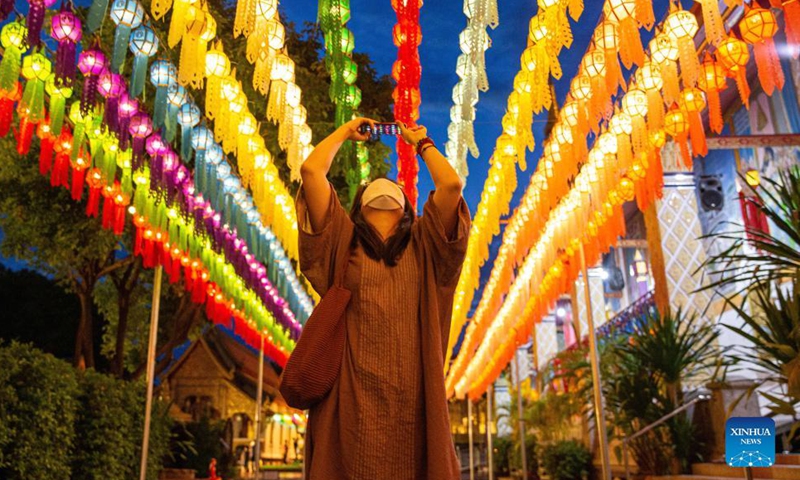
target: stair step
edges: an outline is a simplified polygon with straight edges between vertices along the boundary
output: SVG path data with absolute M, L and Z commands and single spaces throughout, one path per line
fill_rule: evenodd
M 776 465 L 800 465 L 800 454 L 776 454 Z
M 790 464 L 779 464 L 772 467 L 755 467 L 752 469 L 753 473 L 753 478 L 763 479 L 786 480 L 796 480 L 800 479 L 800 465 Z M 742 468 L 736 468 L 720 463 L 701 463 L 692 465 L 692 472 L 694 475 L 730 478 L 744 478 L 744 473 Z

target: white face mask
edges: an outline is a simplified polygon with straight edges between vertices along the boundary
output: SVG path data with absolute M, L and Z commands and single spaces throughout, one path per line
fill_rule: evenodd
M 368 206 L 375 209 L 382 210 L 405 209 L 405 198 L 402 191 L 398 185 L 386 179 L 377 179 L 370 184 L 364 192 L 362 199 L 362 206 Z

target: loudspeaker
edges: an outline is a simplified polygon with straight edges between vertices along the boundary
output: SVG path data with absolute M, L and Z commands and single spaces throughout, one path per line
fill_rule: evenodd
M 724 205 L 723 184 L 722 186 L 721 175 L 701 175 L 698 183 L 700 203 L 703 211 L 721 211 Z

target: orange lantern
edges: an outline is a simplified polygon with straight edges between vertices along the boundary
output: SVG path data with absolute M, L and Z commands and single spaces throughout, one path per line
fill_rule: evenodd
M 709 123 L 712 130 L 719 134 L 723 128 L 723 124 L 719 92 L 725 89 L 727 85 L 725 71 L 723 67 L 718 63 L 706 52 L 702 67 L 701 75 L 698 81 L 698 85 L 706 94 L 708 100 L 709 114 Z
M 683 80 L 684 86 L 695 87 L 699 74 L 700 66 L 694 44 L 694 37 L 699 28 L 696 17 L 688 11 L 677 8 L 674 3 L 670 8 L 671 12 L 666 19 L 665 24 L 665 31 L 676 40 L 681 70 L 681 76 Z
M 623 63 L 630 69 L 634 63 L 640 66 L 644 60 L 644 51 L 638 31 L 638 27 L 637 23 L 645 24 L 647 22 L 638 22 L 634 15 L 640 10 L 646 12 L 647 8 L 640 8 L 640 5 L 648 4 L 652 2 L 644 2 L 633 0 L 607 0 L 603 9 L 605 17 L 615 23 L 618 28 L 620 43 L 619 53 Z M 648 28 L 652 27 L 653 22 L 650 22 Z
M 746 42 L 729 35 L 718 47 L 716 55 L 716 59 L 727 72 L 728 76 L 734 77 L 742 103 L 749 109 L 749 102 L 750 90 L 746 76 L 746 70 L 750 57 L 749 51 Z
M 605 54 L 597 48 L 592 48 L 584 57 L 581 63 L 581 68 L 591 83 L 591 94 L 589 98 L 589 114 L 592 124 L 599 123 L 600 119 L 605 117 L 611 106 L 610 98 L 616 93 L 617 87 L 616 83 L 613 85 L 606 81 L 607 71 L 608 71 L 605 60 Z
M 686 111 L 689 122 L 689 128 L 693 154 L 696 155 L 705 156 L 708 151 L 704 129 L 702 123 L 701 112 L 705 109 L 706 103 L 702 91 L 697 88 L 687 88 L 682 91 L 680 106 Z
M 647 94 L 642 90 L 635 86 L 629 90 L 622 100 L 623 111 L 630 116 L 632 124 L 632 131 L 631 138 L 634 154 L 638 154 L 646 151 L 648 146 L 647 140 L 648 140 L 645 118 L 648 112 L 648 101 Z
M 593 37 L 594 43 L 597 49 L 603 52 L 606 66 L 608 73 L 606 76 L 606 84 L 610 92 L 613 87 L 615 89 L 617 82 L 624 89 L 625 85 L 624 80 L 617 56 L 617 52 L 621 52 L 621 46 L 620 37 L 618 33 L 618 25 L 607 20 L 600 23 L 594 33 Z M 626 64 L 627 69 L 631 66 Z
M 796 0 L 781 0 L 781 6 L 784 12 L 783 18 L 784 18 L 787 43 L 791 48 L 792 55 L 796 58 L 800 52 L 800 22 L 800 3 Z
M 625 169 L 631 164 L 632 160 L 631 142 L 630 137 L 633 128 L 631 116 L 624 112 L 616 112 L 609 122 L 609 131 L 616 136 L 617 142 L 617 156 L 620 169 Z
M 692 159 L 688 147 L 688 143 L 689 121 L 687 113 L 676 105 L 675 105 L 666 113 L 665 120 L 664 129 L 666 133 L 673 137 L 674 141 L 679 145 L 681 151 L 683 162 L 687 169 L 692 169 Z
M 758 8 L 747 8 L 744 17 L 738 22 L 743 41 L 753 45 L 758 72 L 759 79 L 766 95 L 771 95 L 776 87 L 779 91 L 784 86 L 784 75 L 773 39 L 778 29 L 777 19 L 770 9 Z

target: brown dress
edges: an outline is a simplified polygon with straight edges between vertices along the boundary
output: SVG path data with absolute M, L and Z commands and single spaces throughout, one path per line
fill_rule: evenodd
M 353 294 L 345 316 L 347 335 L 340 376 L 329 395 L 309 412 L 305 460 L 306 478 L 310 480 L 454 480 L 461 477 L 451 437 L 443 374 L 444 353 L 448 339 L 453 295 L 466 249 L 470 220 L 465 201 L 460 201 L 458 227 L 453 238 L 448 238 L 431 196 L 425 206 L 423 216 L 412 226 L 412 241 L 394 268 L 370 259 L 359 246 L 351 253 L 344 284 Z M 353 225 L 332 189 L 331 206 L 325 226 L 318 232 L 300 229 L 300 268 L 318 292 L 323 296 L 332 281 L 333 263 L 340 248 L 348 248 L 353 234 Z M 297 203 L 298 219 L 306 219 L 306 203 L 301 189 Z

